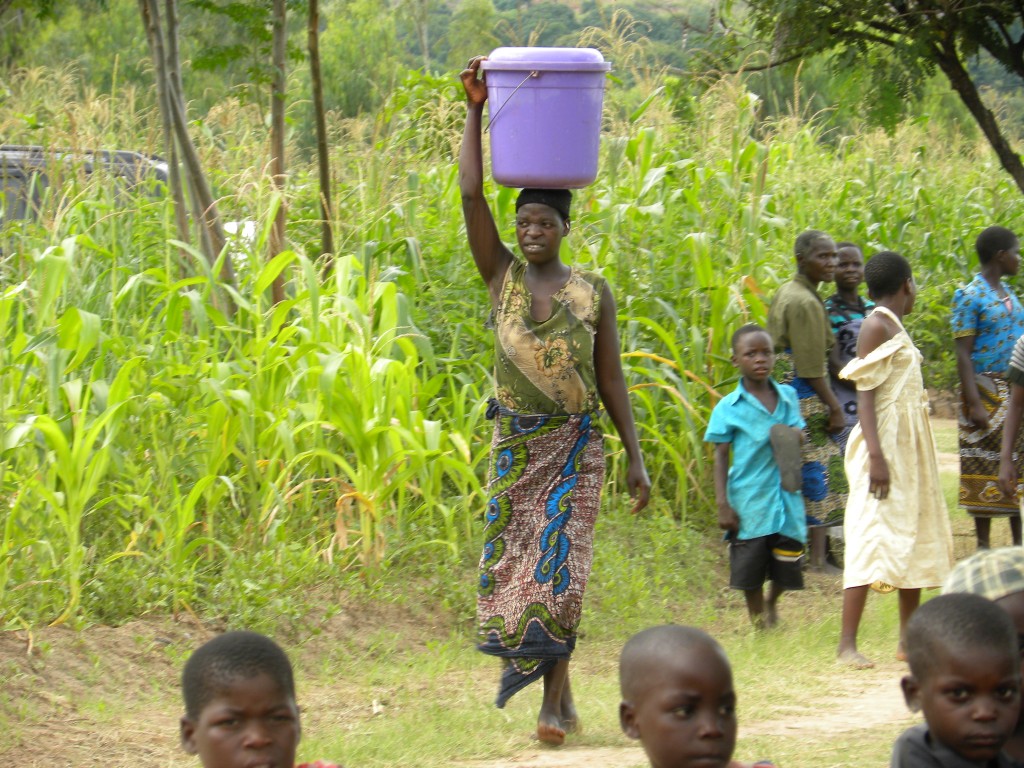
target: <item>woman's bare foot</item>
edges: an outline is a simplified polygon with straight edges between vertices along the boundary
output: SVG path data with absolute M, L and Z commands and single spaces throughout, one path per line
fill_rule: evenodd
M 574 702 L 571 691 L 570 683 L 567 676 L 566 682 L 563 688 L 560 702 L 561 716 L 561 724 L 566 734 L 573 734 L 581 732 L 582 728 Z
M 559 746 L 564 743 L 566 732 L 561 718 L 547 716 L 542 713 L 538 719 L 537 730 L 537 737 L 540 742 L 555 746 Z
M 855 649 L 848 649 L 840 651 L 837 655 L 837 661 L 842 664 L 854 669 L 869 669 L 875 666 L 873 662 L 864 656 Z
M 897 646 L 896 654 L 895 654 L 897 661 L 906 661 L 907 657 L 906 653 L 904 649 L 902 641 L 900 641 Z

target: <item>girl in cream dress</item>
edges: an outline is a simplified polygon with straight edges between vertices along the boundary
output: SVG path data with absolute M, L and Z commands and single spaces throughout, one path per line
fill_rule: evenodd
M 856 636 L 869 589 L 899 592 L 900 636 L 897 658 L 903 658 L 902 641 L 905 624 L 919 603 L 921 588 L 941 586 L 952 565 L 952 542 L 948 513 L 941 489 L 933 437 L 928 416 L 928 401 L 921 377 L 921 355 L 902 326 L 902 317 L 913 308 L 916 291 L 909 264 L 899 253 L 883 252 L 874 256 L 864 269 L 871 297 L 878 305 L 865 320 L 858 341 L 857 356 L 839 374 L 857 385 L 859 422 L 849 437 L 845 465 L 850 487 L 844 526 L 845 544 L 844 587 L 842 630 L 838 651 L 840 661 L 859 668 L 873 666 L 857 649 Z

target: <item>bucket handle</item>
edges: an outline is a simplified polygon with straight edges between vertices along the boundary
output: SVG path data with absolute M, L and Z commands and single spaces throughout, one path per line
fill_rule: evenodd
M 490 117 L 485 132 L 489 132 L 490 125 L 492 125 L 499 115 L 500 113 L 509 102 L 514 95 L 529 79 L 539 77 L 539 71 L 533 70 L 515 87 L 509 96 Z

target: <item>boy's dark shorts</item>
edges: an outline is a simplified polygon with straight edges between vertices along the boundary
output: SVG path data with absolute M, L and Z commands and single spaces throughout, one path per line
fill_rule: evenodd
M 786 590 L 800 590 L 804 588 L 803 575 L 804 545 L 798 541 L 777 533 L 751 539 L 732 539 L 729 546 L 730 568 L 730 586 L 736 589 L 749 590 L 761 589 L 766 579 L 770 580 L 779 588 Z

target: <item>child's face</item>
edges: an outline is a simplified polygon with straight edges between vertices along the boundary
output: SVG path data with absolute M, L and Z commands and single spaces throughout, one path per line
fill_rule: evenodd
M 842 290 L 855 290 L 863 282 L 864 274 L 863 256 L 858 248 L 847 246 L 837 250 L 838 260 L 834 278 L 837 289 Z
M 981 762 L 994 759 L 1015 729 L 1020 701 L 1020 659 L 1014 656 L 993 649 L 945 649 L 937 652 L 930 674 L 922 682 L 911 676 L 904 678 L 903 687 L 908 704 L 923 711 L 931 736 L 967 760 Z
M 1024 592 L 1017 592 L 1005 596 L 995 601 L 1013 620 L 1018 634 L 1018 643 L 1021 650 L 1021 657 L 1022 673 L 1024 673 Z M 1024 706 L 1018 717 L 1018 730 L 1024 729 Z
M 760 383 L 766 381 L 771 374 L 775 361 L 774 347 L 771 338 L 766 332 L 760 331 L 743 334 L 737 341 L 732 359 L 742 376 L 749 381 Z
M 623 730 L 629 736 L 640 740 L 653 768 L 725 768 L 729 763 L 736 743 L 737 723 L 735 711 L 736 699 L 729 666 L 719 652 L 708 646 L 697 646 L 667 654 L 656 673 L 656 678 L 636 702 L 623 702 L 620 714 Z
M 294 701 L 268 674 L 262 673 L 251 677 L 239 676 L 230 681 L 202 710 L 196 721 L 184 716 L 181 721 L 181 740 L 186 753 L 198 755 L 204 768 L 293 768 L 300 735 L 299 711 Z

